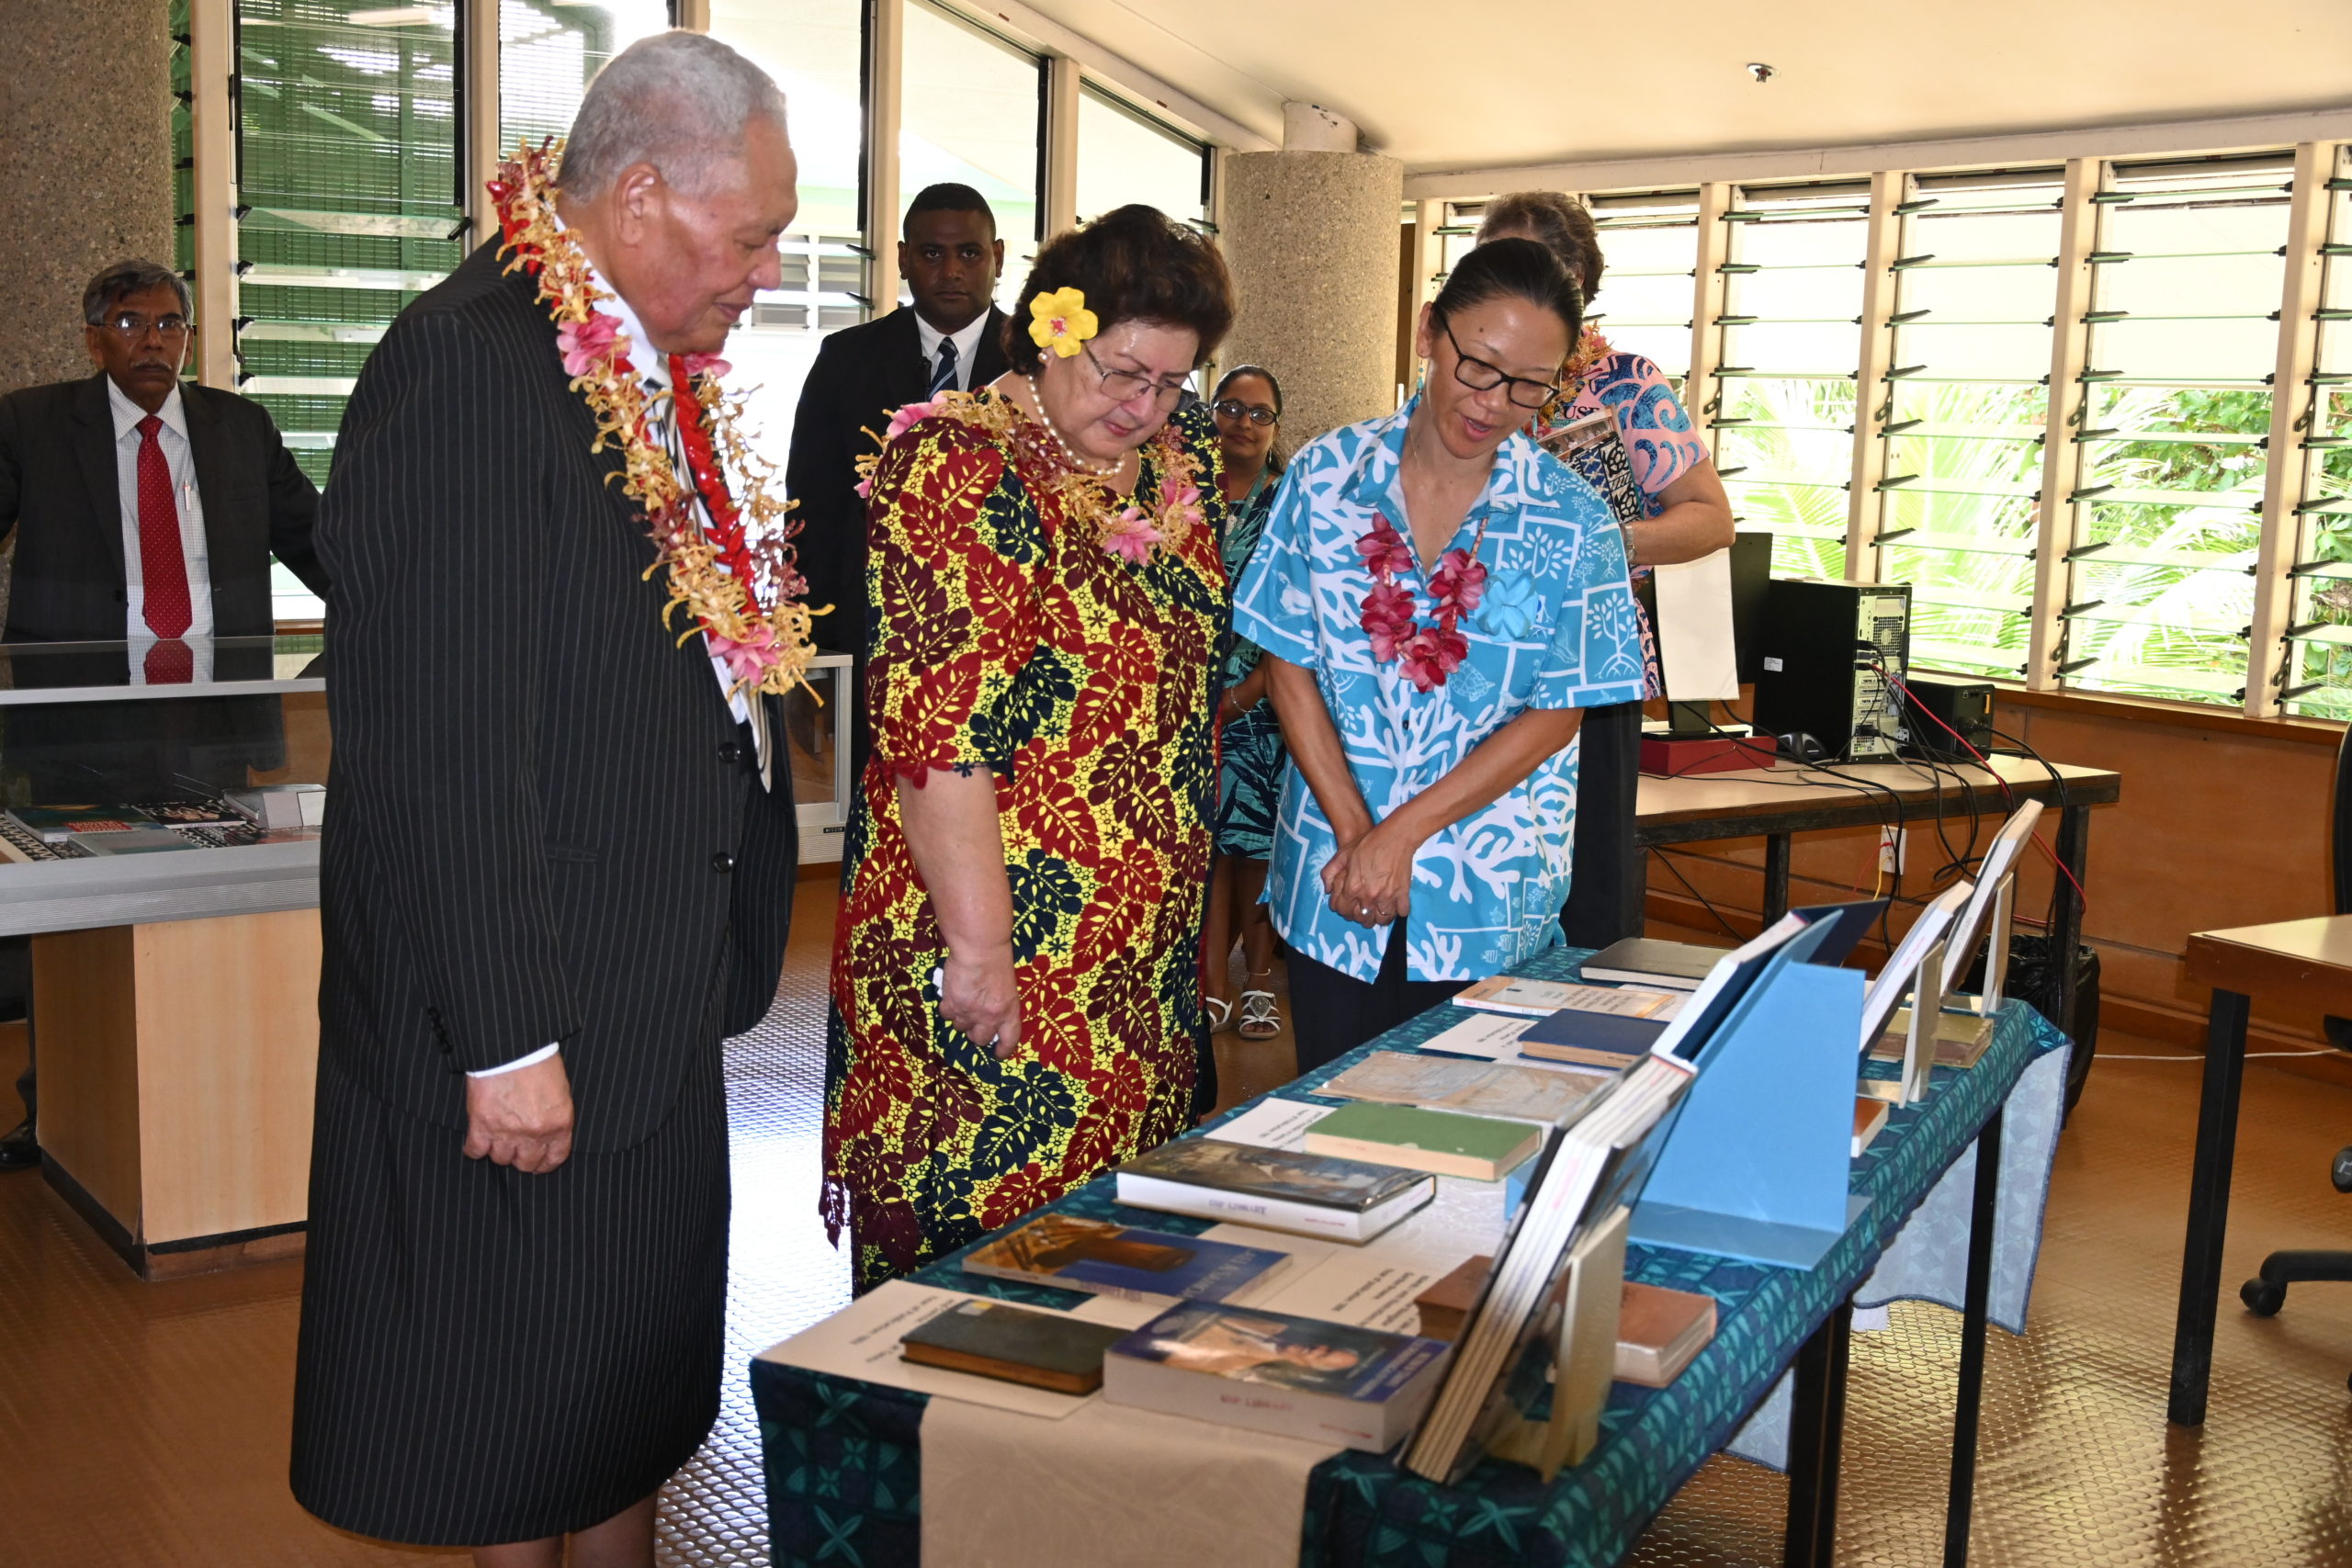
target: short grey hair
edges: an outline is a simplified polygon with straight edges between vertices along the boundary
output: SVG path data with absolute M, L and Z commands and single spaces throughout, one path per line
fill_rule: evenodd
M 667 182 L 690 195 L 707 194 L 718 165 L 741 155 L 743 130 L 753 118 L 768 118 L 781 129 L 786 122 L 783 93 L 763 70 L 728 45 L 701 33 L 672 29 L 642 39 L 609 61 L 589 85 L 567 141 L 557 183 L 569 197 L 590 200 L 602 194 L 624 170 L 642 161 L 653 164 Z
M 182 316 L 193 316 L 192 294 L 187 282 L 175 271 L 143 258 L 130 258 L 114 264 L 98 274 L 85 288 L 83 299 L 85 324 L 101 326 L 125 298 L 167 284 L 175 290 Z

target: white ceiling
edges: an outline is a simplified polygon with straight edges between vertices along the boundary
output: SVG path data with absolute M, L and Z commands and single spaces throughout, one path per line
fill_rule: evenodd
M 1371 147 L 1404 160 L 1409 172 L 1939 139 L 2352 107 L 2352 0 L 1679 0 L 1672 4 L 1568 6 L 1555 0 L 1027 0 L 1027 6 L 1278 144 L 1283 99 L 1316 101 L 1356 119 Z M 1758 85 L 1745 69 L 1754 60 L 1776 68 L 1770 82 Z

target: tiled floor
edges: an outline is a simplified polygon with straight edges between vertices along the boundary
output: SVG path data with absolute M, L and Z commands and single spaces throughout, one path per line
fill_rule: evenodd
M 1980 1564 L 2352 1565 L 2352 1287 L 2299 1287 L 2280 1318 L 2260 1321 L 2223 1303 L 2211 1418 L 2202 1434 L 2168 1430 L 2161 1412 L 2197 1081 L 2191 1064 L 2104 1061 L 2061 1147 L 2030 1336 L 1993 1336 L 1974 1561 Z M 0 1177 L 0 1561 L 11 1564 L 261 1568 L 453 1561 L 336 1534 L 300 1514 L 283 1484 L 300 1264 L 291 1262 L 159 1284 L 141 1283 L 105 1251 L 36 1176 Z M 846 1271 L 814 1217 L 822 986 L 833 905 L 828 884 L 806 883 L 780 1003 L 763 1027 L 729 1046 L 736 1191 L 730 1334 L 736 1364 L 846 1299 Z M 1891 1332 L 1856 1337 L 1838 1561 L 1887 1566 L 1939 1562 L 1957 1317 L 1938 1308 L 1898 1308 Z M 2274 1247 L 2352 1243 L 2352 1201 L 2328 1187 L 2327 1159 L 2352 1136 L 2352 1094 L 2257 1068 L 2248 1074 L 2228 1263 L 2233 1281 Z M 743 1382 L 733 1378 L 718 1430 L 664 1502 L 662 1540 L 667 1564 L 764 1563 L 758 1440 Z M 1720 1460 L 1687 1489 L 1642 1544 L 1642 1564 L 1767 1564 L 1778 1562 L 1782 1482 L 1738 1461 Z M 1287 1078 L 1288 1039 L 1248 1046 L 1225 1036 L 1220 1053 L 1228 1102 Z M 14 1077 L 20 1040 L 0 1028 L 0 1085 Z M 2111 1035 L 2108 1054 L 2163 1050 Z

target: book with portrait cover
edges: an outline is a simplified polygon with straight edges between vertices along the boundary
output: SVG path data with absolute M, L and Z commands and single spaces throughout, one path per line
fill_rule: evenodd
M 1429 1404 L 1448 1348 L 1436 1341 L 1283 1314 L 1237 1307 L 1188 1303 L 1120 1339 L 1104 1359 L 1103 1397 L 1110 1402 L 1369 1451 L 1385 1451 L 1408 1434 Z
M 1292 1262 L 1290 1254 L 1048 1213 L 973 1250 L 961 1265 L 968 1272 L 1079 1292 L 1136 1299 L 1170 1298 L 1217 1302 L 1281 1270 Z
M 1369 1240 L 1432 1201 L 1436 1184 L 1429 1174 L 1385 1166 L 1202 1137 L 1182 1139 L 1160 1145 L 1117 1168 L 1117 1200 L 1124 1204 L 1354 1243 Z
M 1103 1356 L 1127 1331 L 1120 1327 L 1080 1319 L 1066 1314 L 1023 1307 L 977 1297 L 935 1316 L 906 1335 L 899 1350 L 903 1360 L 1079 1395 L 1091 1393 L 1102 1385 Z

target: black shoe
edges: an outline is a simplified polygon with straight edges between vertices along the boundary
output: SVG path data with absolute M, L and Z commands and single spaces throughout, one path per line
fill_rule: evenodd
M 31 1168 L 40 1165 L 41 1155 L 33 1127 L 28 1121 L 18 1124 L 0 1138 L 0 1171 Z

